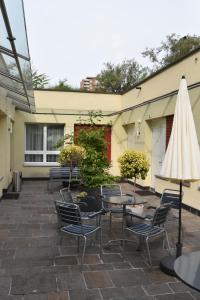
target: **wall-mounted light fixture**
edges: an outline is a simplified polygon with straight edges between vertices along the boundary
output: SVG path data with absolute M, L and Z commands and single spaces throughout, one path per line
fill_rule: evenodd
M 137 129 L 136 134 L 138 138 L 140 136 L 141 124 L 141 120 L 139 120 L 141 119 L 137 120 Z
M 141 90 L 143 88 L 141 86 L 137 86 L 136 89 Z

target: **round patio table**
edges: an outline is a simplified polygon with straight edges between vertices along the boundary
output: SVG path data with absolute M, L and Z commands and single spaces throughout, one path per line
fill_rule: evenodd
M 126 213 L 126 206 L 129 205 L 133 205 L 133 206 L 142 204 L 146 203 L 140 196 L 134 195 L 133 196 L 127 195 L 123 195 L 121 196 L 111 196 L 103 198 L 103 202 L 107 203 L 108 204 L 119 205 L 123 207 L 123 213 L 124 217 Z
M 194 252 L 190 252 L 192 253 L 182 255 L 175 260 L 174 266 L 174 270 L 178 278 L 186 284 L 200 292 L 200 251 L 196 251 Z
M 126 206 L 129 205 L 135 206 L 136 205 L 145 204 L 146 202 L 139 196 L 135 194 L 131 196 L 129 195 L 115 196 L 111 196 L 103 198 L 103 202 L 108 203 L 106 204 L 118 205 L 123 207 L 123 221 L 126 214 Z M 104 246 L 108 246 L 110 244 L 114 242 L 120 241 L 121 242 L 126 241 L 133 242 L 132 240 L 122 239 L 111 239 L 113 240 L 109 240 Z M 122 227 L 122 232 L 123 230 L 123 226 Z M 123 223 L 121 224 L 123 225 Z

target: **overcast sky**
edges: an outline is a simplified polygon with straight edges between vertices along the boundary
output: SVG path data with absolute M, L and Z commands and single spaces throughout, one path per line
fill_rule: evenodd
M 101 71 L 105 62 L 119 63 L 124 59 L 130 59 L 134 58 L 139 62 L 145 65 L 149 62 L 143 59 L 141 53 L 146 47 L 155 47 L 159 46 L 161 41 L 165 39 L 166 35 L 173 33 L 183 36 L 190 34 L 200 35 L 200 0 L 194 0 L 107 0 L 24 0 L 29 45 L 32 64 L 40 73 L 46 73 L 51 79 L 51 83 L 57 83 L 59 79 L 67 78 L 69 84 L 79 87 L 80 80 L 88 76 L 94 76 Z

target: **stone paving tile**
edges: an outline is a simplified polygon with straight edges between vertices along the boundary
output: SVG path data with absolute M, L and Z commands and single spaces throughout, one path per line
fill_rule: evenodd
M 112 263 L 113 268 L 116 269 L 131 269 L 132 267 L 130 263 L 128 262 L 115 262 L 117 263 Z
M 0 299 L 3 300 L 24 300 L 24 297 L 19 295 L 15 296 L 10 295 L 4 296 L 2 294 Z
M 45 258 L 44 259 L 48 257 L 50 260 L 51 258 L 53 259 L 54 257 L 59 255 L 59 251 L 58 247 L 36 247 L 38 248 L 34 247 L 35 248 L 28 247 L 30 248 L 21 248 L 16 250 L 16 253 L 15 258 L 18 259 L 26 259 L 30 258 L 39 259 Z
M 126 295 L 126 293 L 124 289 L 123 288 L 113 287 L 111 288 L 106 288 L 100 289 L 103 299 L 115 299 L 121 297 L 125 297 Z
M 143 287 L 146 292 L 148 295 L 152 295 L 167 294 L 172 293 L 172 289 L 170 289 L 169 285 L 165 283 L 163 284 L 158 284 L 144 285 Z
M 52 291 L 57 291 L 57 289 L 56 278 L 54 274 L 34 274 L 30 276 L 26 276 L 20 275 L 12 277 L 11 294 L 15 295 L 20 294 L 41 293 L 46 293 Z
M 138 286 L 128 286 L 124 288 L 123 288 L 125 292 L 126 296 L 131 297 L 135 297 L 135 299 L 142 299 L 140 298 L 145 297 L 147 296 L 144 290 L 141 285 L 136 285 Z
M 91 272 L 92 271 L 98 271 L 109 270 L 113 270 L 113 265 L 108 263 L 107 264 L 101 263 L 103 264 L 98 264 L 90 265 L 88 266 Z
M 47 294 L 32 294 L 26 295 L 24 296 L 24 300 L 69 300 L 68 292 L 66 291 L 62 291 L 64 292 L 51 292 Z
M 88 255 L 86 254 L 84 258 L 84 264 L 99 264 L 101 263 L 101 259 L 99 255 L 94 254 Z M 79 255 L 79 260 L 81 264 L 81 258 Z
M 5 296 L 9 294 L 11 283 L 11 278 L 7 277 L 1 277 L 0 280 L 0 296 Z
M 171 294 L 161 295 L 155 296 L 155 300 L 194 300 L 194 298 L 190 295 L 192 294 L 185 292 L 187 293 L 181 293 Z
M 56 257 L 55 260 L 55 265 L 73 265 L 78 264 L 78 261 L 76 256 L 59 256 L 61 257 Z
M 48 258 L 46 259 L 7 259 L 3 260 L 1 264 L 2 268 L 18 268 L 22 267 L 23 268 L 37 266 L 48 266 L 53 265 L 53 259 L 48 259 Z
M 175 282 L 176 280 L 176 278 L 168 275 L 162 272 L 161 272 L 159 268 L 148 268 L 146 269 L 145 270 L 145 274 L 148 275 L 151 280 L 151 283 L 157 284 L 171 282 Z
M 69 292 L 70 300 L 98 300 L 102 299 L 100 293 L 98 289 L 87 290 L 85 289 L 79 289 L 75 290 L 70 290 Z
M 169 283 L 170 288 L 176 293 L 183 292 L 188 292 L 186 291 L 190 292 L 190 294 L 195 298 L 193 299 L 200 300 L 200 292 L 197 291 L 192 288 L 191 288 L 187 285 L 181 282 L 175 282 L 173 283 Z
M 96 271 L 92 272 L 83 272 L 87 288 L 90 289 L 96 288 L 111 287 L 113 286 L 113 284 L 111 280 L 106 271 Z
M 123 259 L 121 255 L 119 254 L 103 254 L 102 257 L 103 262 L 106 263 L 121 262 L 123 262 Z
M 149 284 L 151 283 L 150 278 L 146 273 L 141 270 L 137 269 L 133 270 L 132 269 L 130 270 L 118 270 L 110 271 L 108 272 L 112 281 L 113 282 L 115 286 L 119 287 L 128 286 Z
M 58 287 L 60 291 L 67 290 L 71 290 L 76 289 L 74 290 L 81 289 L 85 289 L 85 285 L 83 277 L 84 276 L 80 273 L 82 272 L 71 272 L 69 273 L 61 273 L 57 274 L 57 281 Z

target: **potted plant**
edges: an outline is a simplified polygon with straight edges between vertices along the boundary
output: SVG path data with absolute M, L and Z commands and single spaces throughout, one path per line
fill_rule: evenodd
M 71 183 L 72 179 L 72 174 L 74 167 L 79 166 L 80 161 L 83 159 L 85 152 L 84 148 L 80 146 L 72 144 L 73 145 L 68 145 L 61 149 L 60 153 L 58 157 L 58 161 L 61 165 L 62 166 L 68 166 L 70 171 L 70 175 L 68 187 L 68 190 L 70 190 Z
M 127 178 L 131 179 L 134 178 L 134 190 L 135 192 L 136 180 L 137 179 L 145 179 L 149 170 L 149 162 L 144 152 L 133 150 L 129 150 L 128 148 L 118 159 L 121 176 Z

